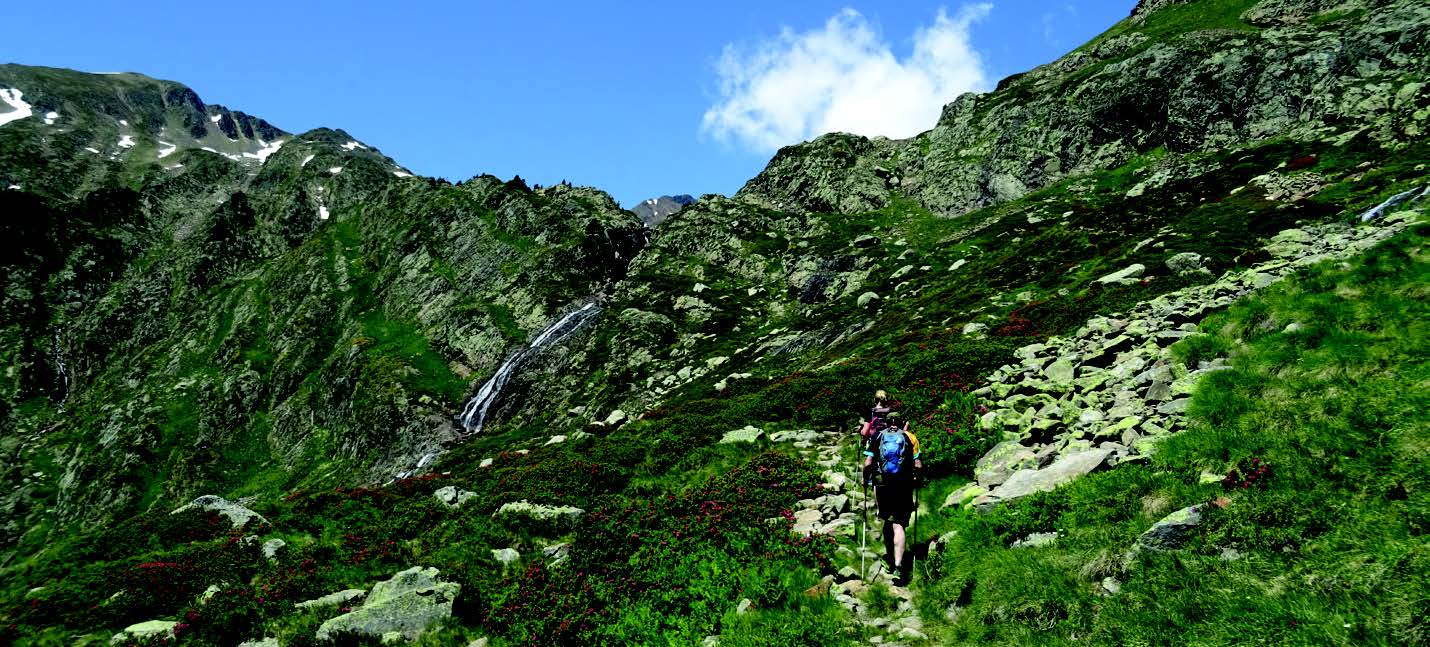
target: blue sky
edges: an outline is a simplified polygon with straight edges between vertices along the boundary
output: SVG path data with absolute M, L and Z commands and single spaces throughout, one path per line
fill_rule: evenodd
M 645 3 L 453 2 L 389 3 L 260 0 L 241 3 L 115 2 L 9 3 L 0 61 L 63 67 L 96 72 L 133 71 L 186 83 L 207 101 L 250 112 L 294 133 L 320 126 L 342 128 L 420 174 L 462 179 L 484 172 L 548 185 L 564 179 L 605 189 L 625 206 L 662 193 L 732 193 L 762 168 L 775 148 L 831 128 L 904 136 L 933 126 L 939 106 L 964 89 L 988 89 L 1001 78 L 1052 60 L 1126 17 L 1135 0 L 988 0 L 980 2 L 793 2 Z

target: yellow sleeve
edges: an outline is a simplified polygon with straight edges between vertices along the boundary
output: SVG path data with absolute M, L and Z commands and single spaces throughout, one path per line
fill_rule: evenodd
M 915 434 L 910 431 L 906 431 L 906 433 L 911 440 L 915 459 L 919 459 L 921 454 L 920 444 Z

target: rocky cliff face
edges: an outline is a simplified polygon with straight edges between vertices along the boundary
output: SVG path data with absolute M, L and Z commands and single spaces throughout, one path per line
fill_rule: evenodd
M 1423 88 L 1430 54 L 1430 9 L 1419 3 L 1364 0 L 1339 4 L 1316 0 L 1266 0 L 1236 3 L 1235 12 L 1213 13 L 1192 2 L 1142 2 L 1130 18 L 1059 60 L 1001 81 L 993 93 L 964 95 L 948 105 L 933 130 L 900 142 L 837 133 L 779 151 L 766 169 L 742 188 L 737 197 L 768 207 L 789 210 L 855 212 L 880 209 L 898 197 L 909 197 L 935 214 L 953 216 L 1014 199 L 1068 177 L 1116 167 L 1156 149 L 1182 156 L 1278 138 L 1308 142 L 1361 133 L 1389 146 L 1423 136 L 1430 113 L 1430 95 Z

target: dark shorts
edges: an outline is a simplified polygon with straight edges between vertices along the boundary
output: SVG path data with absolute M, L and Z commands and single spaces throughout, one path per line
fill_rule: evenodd
M 912 484 L 906 479 L 890 479 L 885 476 L 885 483 L 877 486 L 875 491 L 879 518 L 904 527 L 908 526 L 913 509 Z

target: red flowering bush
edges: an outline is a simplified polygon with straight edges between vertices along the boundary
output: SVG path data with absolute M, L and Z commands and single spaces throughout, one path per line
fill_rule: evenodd
M 997 433 L 982 428 L 980 416 L 988 411 L 969 391 L 972 385 L 956 374 L 950 373 L 933 379 L 916 381 L 913 385 L 899 392 L 899 404 L 905 416 L 912 419 L 911 429 L 920 441 L 924 471 L 931 477 L 939 477 L 954 473 L 969 473 L 976 461 L 999 441 Z
M 1228 490 L 1241 489 L 1247 489 L 1252 487 L 1265 488 L 1273 473 L 1270 465 L 1259 458 L 1253 457 L 1240 463 L 1226 474 L 1222 482 L 1223 488 Z

